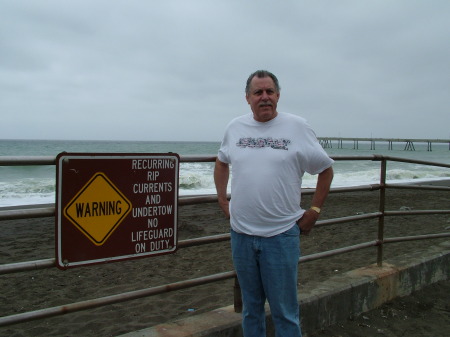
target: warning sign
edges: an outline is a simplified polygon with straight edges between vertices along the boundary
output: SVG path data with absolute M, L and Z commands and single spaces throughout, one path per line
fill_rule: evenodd
M 64 215 L 76 226 L 96 245 L 102 245 L 131 210 L 131 204 L 127 199 L 107 177 L 104 173 L 99 172 L 94 175 L 91 180 L 87 183 L 67 206 L 64 210 Z
M 175 154 L 103 154 L 81 153 L 61 153 L 57 158 L 57 190 L 56 233 L 57 244 L 56 251 L 58 267 L 62 269 L 85 265 L 171 253 L 177 249 L 177 215 L 179 156 Z

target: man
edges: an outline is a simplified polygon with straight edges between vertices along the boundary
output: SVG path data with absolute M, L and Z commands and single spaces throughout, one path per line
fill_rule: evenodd
M 327 196 L 333 176 L 332 161 L 318 142 L 315 134 L 303 118 L 285 113 L 278 113 L 277 106 L 280 95 L 280 88 L 277 78 L 271 72 L 260 70 L 250 75 L 246 87 L 246 99 L 253 113 L 233 119 L 227 127 L 216 161 L 214 176 L 219 204 L 226 216 L 230 217 L 231 231 L 231 241 L 233 261 L 241 288 L 243 303 L 243 329 L 245 337 L 261 337 L 266 336 L 264 303 L 268 300 L 277 337 L 297 337 L 301 335 L 297 294 L 297 280 L 298 262 L 300 255 L 300 232 L 307 234 L 311 231 L 319 216 L 320 210 Z M 300 206 L 302 177 L 305 172 L 318 175 L 316 191 L 313 197 L 311 208 L 305 211 Z M 230 170 L 232 165 L 231 201 L 227 201 L 227 188 Z

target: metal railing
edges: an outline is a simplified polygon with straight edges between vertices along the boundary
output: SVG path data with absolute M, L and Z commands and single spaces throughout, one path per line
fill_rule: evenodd
M 317 222 L 316 226 L 325 226 L 368 219 L 378 219 L 378 236 L 374 240 L 354 245 L 307 255 L 300 258 L 299 263 L 311 261 L 372 247 L 377 247 L 377 266 L 382 266 L 384 244 L 417 240 L 433 239 L 450 237 L 450 232 L 401 237 L 384 238 L 384 220 L 386 216 L 415 215 L 444 214 L 450 214 L 450 210 L 385 211 L 386 200 L 385 195 L 386 189 L 414 189 L 450 191 L 450 187 L 436 186 L 386 184 L 387 161 L 391 161 L 450 168 L 449 164 L 421 161 L 402 158 L 377 155 L 371 156 L 333 156 L 334 161 L 380 161 L 380 180 L 378 184 L 367 185 L 349 188 L 333 188 L 329 193 L 342 193 L 360 191 L 379 191 L 379 209 L 371 213 L 321 220 Z M 2 317 L 0 317 L 0 326 L 4 326 L 98 307 L 107 305 L 179 290 L 228 279 L 235 279 L 234 303 L 236 312 L 241 311 L 240 293 L 235 271 L 229 271 L 144 289 L 137 290 L 59 306 Z M 31 207 L 27 209 L 11 207 L 5 210 L 0 209 L 0 221 L 31 218 L 54 217 L 56 210 L 54 206 L 42 207 Z M 57 267 L 55 258 L 38 260 L 0 265 L 0 275 L 4 274 Z M 57 160 L 53 157 L 0 157 L 0 166 L 55 165 Z M 178 248 L 182 249 L 195 246 L 230 240 L 230 234 L 216 235 L 178 241 Z M 213 195 L 201 196 L 179 197 L 178 206 L 217 202 L 217 197 Z M 181 156 L 181 162 L 214 162 L 216 157 L 206 156 Z M 314 189 L 302 191 L 303 195 L 313 195 Z

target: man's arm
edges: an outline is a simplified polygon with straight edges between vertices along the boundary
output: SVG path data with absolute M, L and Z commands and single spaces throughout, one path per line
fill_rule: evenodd
M 229 209 L 229 202 L 227 198 L 227 188 L 229 177 L 229 165 L 220 161 L 221 160 L 217 159 L 216 160 L 214 171 L 214 178 L 218 199 L 219 205 L 222 210 L 227 218 L 231 217 L 230 216 Z
M 316 207 L 321 208 L 323 205 L 328 195 L 331 183 L 334 175 L 332 167 L 329 167 L 319 174 L 316 187 L 316 190 L 313 196 L 312 201 L 311 207 Z M 310 207 L 304 214 L 298 223 L 303 234 L 308 235 L 312 229 L 319 217 L 319 213 L 318 213 Z

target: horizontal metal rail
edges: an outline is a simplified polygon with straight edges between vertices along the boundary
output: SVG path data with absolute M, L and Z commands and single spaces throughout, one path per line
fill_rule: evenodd
M 215 162 L 217 157 L 216 155 L 207 156 L 199 155 L 198 156 L 194 155 L 182 155 L 184 156 L 180 156 L 180 162 Z
M 34 218 L 51 217 L 55 216 L 55 207 L 47 207 L 43 208 L 30 208 L 24 209 L 4 210 L 0 210 L 0 220 L 14 220 L 21 219 Z
M 50 258 L 48 259 L 44 259 L 32 261 L 19 262 L 1 265 L 0 266 L 0 275 L 4 274 L 20 272 L 34 270 L 51 268 L 52 267 L 56 267 L 56 258 Z
M 354 245 L 340 248 L 322 252 L 308 255 L 304 256 L 299 259 L 300 262 L 307 262 L 337 255 L 362 249 L 363 249 L 379 245 L 381 243 L 377 240 L 375 241 L 371 241 Z
M 78 311 L 85 310 L 107 305 L 136 299 L 174 291 L 193 287 L 223 280 L 233 278 L 237 275 L 234 271 L 230 271 L 202 277 L 168 284 L 156 287 L 149 288 L 98 298 L 45 309 L 22 313 L 4 317 L 0 317 L 0 326 L 15 324 L 43 318 L 52 317 Z
M 385 238 L 382 243 L 395 243 L 399 242 L 412 241 L 428 239 L 437 239 L 441 238 L 450 237 L 450 232 L 445 233 L 427 234 L 421 235 L 411 236 L 399 237 Z
M 372 213 L 367 213 L 359 215 L 349 216 L 318 221 L 315 225 L 317 227 L 330 225 L 335 224 L 350 222 L 360 220 L 364 220 L 369 219 L 378 218 L 383 215 L 382 214 L 381 212 L 376 212 Z
M 331 156 L 332 159 L 336 161 L 377 161 L 381 160 L 379 155 L 373 155 L 359 156 L 353 155 L 351 156 Z
M 377 161 L 386 160 L 399 162 L 419 164 L 450 168 L 450 164 L 435 162 L 418 160 L 400 157 L 380 155 L 374 154 L 375 155 L 359 156 L 331 156 L 332 159 L 338 161 L 368 161 L 366 160 Z M 22 166 L 45 165 L 56 165 L 56 156 L 0 156 L 0 166 Z M 215 162 L 217 157 L 212 155 L 211 156 L 199 155 L 182 155 L 180 158 L 180 162 Z
M 56 267 L 56 259 L 52 258 L 40 260 L 20 262 L 8 264 L 0 265 L 0 275 L 5 274 L 18 272 Z M 177 246 L 180 248 L 184 248 L 214 243 L 230 240 L 230 233 L 226 234 L 220 234 L 216 235 L 184 240 L 179 241 Z
M 446 191 L 450 191 L 450 187 L 444 186 L 423 185 L 418 185 L 398 184 L 386 184 L 385 188 L 390 189 L 400 189 L 419 190 L 427 190 Z
M 450 168 L 450 164 L 427 161 L 404 158 L 400 157 L 384 156 L 380 156 L 383 160 L 399 162 L 415 164 L 419 164 L 423 165 L 441 167 Z
M 220 234 L 216 235 L 208 236 L 192 239 L 190 239 L 179 241 L 177 246 L 180 248 L 184 248 L 202 245 L 204 244 L 208 244 L 226 241 L 229 241 L 231 236 L 228 232 L 227 234 Z
M 429 239 L 438 239 L 448 237 L 450 237 L 450 233 L 439 233 L 435 234 L 428 234 L 413 236 L 398 237 L 386 238 L 382 242 L 378 240 L 371 241 L 349 246 L 312 254 L 304 256 L 299 259 L 299 262 L 302 263 L 320 259 L 334 256 L 362 249 L 378 246 L 385 243 L 393 243 L 409 241 Z
M 43 165 L 56 165 L 56 156 L 0 156 L 0 166 L 22 166 Z
M 369 185 L 363 185 L 352 187 L 339 187 L 330 189 L 330 193 L 340 193 L 349 192 L 368 191 L 375 191 L 380 189 L 381 188 L 380 184 L 371 184 Z M 302 190 L 302 194 L 304 194 L 303 192 Z M 311 191 L 314 192 L 315 190 Z
M 53 203 L 53 206 L 41 207 L 38 205 L 29 205 L 28 208 L 22 207 L 6 207 L 0 208 L 0 220 L 13 220 L 33 218 L 51 217 L 55 216 L 56 209 Z M 180 197 L 178 201 L 178 205 L 182 206 L 187 205 L 192 205 L 202 203 L 212 203 L 217 201 L 217 195 L 204 195 L 200 196 Z
M 0 156 L 0 166 L 22 166 L 45 165 L 56 165 L 56 156 Z M 180 156 L 180 162 L 213 162 L 216 160 L 216 156 L 206 156 L 202 155 L 196 156 L 188 156 Z

